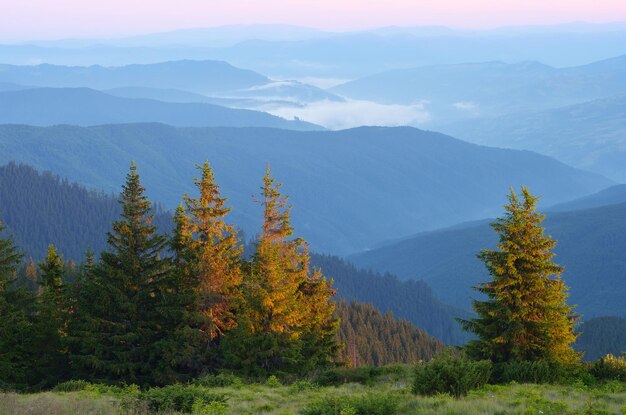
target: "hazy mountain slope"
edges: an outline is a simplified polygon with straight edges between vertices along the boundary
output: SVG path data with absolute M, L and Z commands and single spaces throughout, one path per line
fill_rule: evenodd
M 551 110 L 526 113 L 519 113 L 491 119 L 482 119 L 462 122 L 442 127 L 444 131 L 469 141 L 481 144 L 536 151 L 556 158 L 570 165 L 594 171 L 620 181 L 626 181 L 626 104 L 626 94 Z M 626 82 L 626 58 L 621 72 L 622 82 Z M 621 87 L 615 82 L 615 92 L 621 92 Z M 602 74 L 597 77 L 604 80 Z
M 199 46 L 198 39 L 203 39 L 204 34 L 191 31 L 179 37 L 179 41 L 169 41 L 166 35 L 158 40 L 158 36 L 149 36 L 143 40 L 106 44 L 98 40 L 83 42 L 58 42 L 11 45 L 0 45 L 0 61 L 17 64 L 28 64 L 35 62 L 81 65 L 119 65 L 131 63 L 145 63 L 184 59 L 219 59 L 275 77 L 285 78 L 316 77 L 352 79 L 387 70 L 437 64 L 451 64 L 500 60 L 505 62 L 538 61 L 559 67 L 578 65 L 626 53 L 626 31 L 622 26 L 600 25 L 596 28 L 567 27 L 555 25 L 540 27 L 516 27 L 497 30 L 448 30 L 440 28 L 395 28 L 317 36 L 297 30 L 293 37 L 284 38 L 284 32 L 278 36 L 247 35 L 240 37 L 241 42 L 223 47 L 206 47 L 216 44 L 203 41 Z M 229 37 L 214 32 L 210 34 L 211 39 L 218 42 Z M 179 35 L 175 34 L 169 38 L 174 39 Z
M 534 62 L 509 64 L 494 62 L 431 66 L 389 71 L 355 80 L 332 88 L 333 92 L 352 98 L 391 103 L 409 104 L 424 101 L 428 102 L 426 108 L 432 115 L 432 125 L 441 126 L 454 120 L 471 119 L 481 117 L 492 117 L 519 112 L 553 108 L 626 93 L 626 55 L 582 66 L 565 68 L 555 68 Z M 542 125 L 529 127 L 542 132 Z M 505 126 L 497 134 L 509 132 Z M 512 122 L 517 121 L 521 125 L 527 124 L 512 117 Z M 464 130 L 462 125 L 455 132 Z
M 570 211 L 594 208 L 615 204 L 626 203 L 626 185 L 618 185 L 612 186 L 599 192 L 570 201 L 562 203 L 549 207 L 549 212 Z
M 615 315 L 626 316 L 626 282 L 623 277 L 626 273 L 626 262 L 623 253 L 626 248 L 626 204 L 617 204 L 598 208 L 549 214 L 546 220 L 547 233 L 558 240 L 555 261 L 565 267 L 564 280 L 570 287 L 570 303 L 578 305 L 577 311 L 586 319 L 598 316 Z M 349 257 L 359 266 L 393 273 L 404 279 L 424 279 L 444 302 L 466 309 L 470 309 L 470 298 L 476 295 L 469 287 L 487 279 L 488 275 L 482 263 L 475 256 L 481 249 L 494 249 L 498 237 L 485 222 L 471 227 L 446 229 L 424 234 L 385 247 Z
M 159 88 L 170 88 L 188 90 L 200 93 L 212 93 L 251 87 L 269 82 L 268 78 L 258 73 L 248 70 L 237 68 L 225 62 L 217 61 L 199 61 L 183 60 L 151 64 L 136 64 L 118 67 L 90 66 L 86 67 L 74 66 L 61 66 L 46 64 L 31 66 L 0 65 L 0 81 L 28 85 L 48 87 L 88 87 L 99 89 L 132 86 L 137 86 Z
M 178 126 L 222 126 L 243 127 L 250 126 L 269 127 L 304 130 L 322 129 L 312 124 L 296 120 L 291 121 L 262 112 L 227 108 L 211 104 L 197 103 L 171 103 L 154 100 L 122 98 L 85 88 L 38 88 L 16 91 L 0 92 L 0 123 L 9 124 L 25 124 L 43 126 L 62 124 L 83 125 L 83 126 L 116 123 L 151 122 L 160 122 Z
M 106 191 L 117 191 L 132 159 L 138 163 L 150 195 L 170 208 L 178 205 L 183 193 L 192 190 L 192 178 L 197 176 L 194 165 L 208 159 L 215 168 L 217 179 L 234 210 L 233 219 L 249 234 L 256 233 L 260 222 L 260 209 L 251 196 L 258 193 L 262 175 L 268 161 L 294 207 L 293 212 L 295 227 L 316 249 L 324 252 L 343 253 L 364 249 L 380 241 L 469 220 L 496 214 L 509 187 L 526 184 L 545 197 L 544 202 L 549 205 L 598 191 L 613 184 L 605 178 L 577 170 L 535 153 L 490 148 L 473 145 L 440 134 L 409 128 L 362 128 L 333 132 L 302 132 L 257 128 L 175 128 L 157 124 L 130 124 L 84 128 L 65 126 L 42 128 L 12 125 L 0 127 L 0 163 L 17 160 L 57 172 L 63 176 Z

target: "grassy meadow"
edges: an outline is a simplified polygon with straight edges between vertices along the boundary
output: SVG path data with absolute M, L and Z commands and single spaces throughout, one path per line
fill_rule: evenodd
M 33 394 L 0 393 L 0 415 L 26 415 L 45 414 L 49 415 L 82 414 L 170 414 L 185 413 L 221 415 L 225 414 L 314 415 L 354 415 L 431 414 L 435 415 L 510 414 L 564 415 L 571 414 L 626 414 L 626 383 L 614 381 L 591 386 L 580 383 L 566 386 L 525 384 L 491 385 L 469 392 L 468 396 L 458 400 L 443 394 L 430 397 L 415 396 L 411 391 L 412 371 L 409 366 L 393 366 L 372 377 L 366 376 L 340 380 L 352 382 L 324 386 L 305 380 L 283 385 L 273 376 L 264 382 L 245 384 L 236 377 L 213 378 L 190 385 L 181 385 L 141 392 L 136 386 L 112 387 L 87 384 L 72 384 L 63 391 L 58 387 L 55 391 Z

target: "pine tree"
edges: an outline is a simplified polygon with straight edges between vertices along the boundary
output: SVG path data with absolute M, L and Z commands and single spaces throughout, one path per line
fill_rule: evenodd
M 173 294 L 169 288 L 172 284 L 171 261 L 161 256 L 167 245 L 167 236 L 157 234 L 157 230 L 153 223 L 152 204 L 148 201 L 133 162 L 119 200 L 122 207 L 121 219 L 114 223 L 107 238 L 109 249 L 101 254 L 101 260 L 90 273 L 90 278 L 84 280 L 77 306 L 78 322 L 74 337 L 81 339 L 79 347 L 73 354 L 73 361 L 85 371 L 87 377 L 109 381 L 123 380 L 140 384 L 165 383 L 172 380 L 171 365 L 172 345 L 169 328 L 163 325 L 163 313 L 169 309 L 165 306 Z
M 199 311 L 202 317 L 201 330 L 206 333 L 211 341 L 215 341 L 236 326 L 236 310 L 242 303 L 241 285 L 242 281 L 241 266 L 241 259 L 243 248 L 232 225 L 228 225 L 223 218 L 232 210 L 225 206 L 226 199 L 220 196 L 219 186 L 215 182 L 214 173 L 206 161 L 203 166 L 197 166 L 202 178 L 193 180 L 199 192 L 198 198 L 192 198 L 185 194 L 186 219 L 179 219 L 179 226 L 186 226 L 186 232 L 180 235 L 179 240 L 187 239 L 182 243 L 188 246 L 188 261 L 193 268 L 194 277 L 197 283 L 196 289 L 199 296 Z
M 32 360 L 34 347 L 32 341 L 34 333 L 32 321 L 33 307 L 33 299 L 31 293 L 22 288 L 15 286 L 17 270 L 23 257 L 18 251 L 11 238 L 3 238 L 2 234 L 6 229 L 0 221 L 0 359 L 0 389 L 14 389 L 23 390 L 33 385 L 36 380 L 33 376 Z
M 487 300 L 474 300 L 474 309 L 479 317 L 468 321 L 461 321 L 465 329 L 475 333 L 478 338 L 467 345 L 468 352 L 478 358 L 487 358 L 497 362 L 513 360 L 544 360 L 557 363 L 570 363 L 580 359 L 570 346 L 576 339 L 574 327 L 576 317 L 566 302 L 567 288 L 560 277 L 564 269 L 552 261 L 556 241 L 545 235 L 541 224 L 546 216 L 536 211 L 537 197 L 531 195 L 527 188 L 523 186 L 521 199 L 511 190 L 505 215 L 491 225 L 500 237 L 498 250 L 484 250 L 477 256 L 484 262 L 492 280 L 477 287 L 478 291 L 486 295 Z

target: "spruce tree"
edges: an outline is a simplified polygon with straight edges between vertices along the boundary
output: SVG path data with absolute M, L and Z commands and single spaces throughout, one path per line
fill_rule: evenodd
M 199 192 L 198 198 L 184 197 L 187 218 L 186 222 L 188 238 L 184 243 L 188 246 L 189 260 L 197 285 L 196 290 L 199 296 L 200 306 L 199 310 L 202 320 L 200 328 L 211 341 L 215 341 L 236 326 L 236 310 L 242 303 L 241 285 L 242 281 L 241 266 L 241 258 L 243 250 L 233 226 L 226 223 L 224 219 L 231 209 L 225 206 L 226 198 L 221 197 L 219 187 L 215 182 L 214 173 L 206 161 L 202 166 L 197 166 L 201 174 L 200 179 L 193 180 Z
M 67 322 L 69 318 L 64 280 L 65 266 L 62 256 L 58 254 L 54 246 L 50 244 L 45 260 L 39 263 L 41 276 L 39 293 L 36 304 L 37 312 L 35 320 L 36 346 L 38 359 L 36 359 L 36 369 L 39 374 L 40 381 L 39 386 L 44 387 L 54 386 L 69 376 L 66 348 L 66 342 Z
M 30 292 L 15 286 L 16 276 L 19 265 L 23 257 L 18 251 L 11 238 L 2 237 L 5 230 L 4 225 L 0 221 L 0 358 L 0 389 L 9 389 L 26 390 L 37 381 L 36 376 L 33 372 L 33 354 L 34 346 L 33 341 L 34 331 L 32 322 L 33 306 L 33 298 Z
M 276 372 L 304 372 L 333 360 L 337 351 L 336 334 L 339 322 L 333 317 L 334 305 L 331 299 L 334 294 L 331 281 L 326 280 L 319 270 L 311 270 L 307 243 L 300 238 L 290 239 L 293 234 L 290 218 L 290 208 L 287 198 L 280 194 L 280 184 L 275 182 L 268 167 L 264 176 L 260 203 L 263 208 L 263 226 L 257 242 L 252 260 L 246 269 L 244 287 L 246 295 L 246 310 L 240 321 L 242 330 L 238 330 L 235 336 L 227 337 L 227 359 L 238 361 L 246 373 L 254 375 Z
M 556 241 L 545 235 L 541 224 L 546 216 L 536 211 L 537 197 L 531 195 L 527 188 L 523 186 L 521 199 L 511 189 L 505 215 L 491 225 L 499 235 L 498 250 L 484 250 L 477 256 L 484 262 L 492 280 L 475 288 L 486 296 L 486 300 L 475 300 L 473 306 L 478 316 L 474 319 L 461 321 L 465 329 L 474 333 L 479 339 L 468 342 L 467 351 L 476 358 L 487 358 L 497 362 L 513 360 L 541 360 L 566 364 L 576 361 L 579 357 L 570 346 L 576 339 L 574 327 L 576 317 L 566 302 L 567 288 L 561 278 L 563 268 L 553 262 Z
M 170 328 L 163 324 L 163 315 L 168 309 L 167 305 L 171 295 L 172 276 L 170 259 L 162 257 L 167 244 L 166 236 L 158 234 L 153 223 L 153 211 L 133 162 L 119 200 L 122 207 L 121 220 L 114 222 L 107 238 L 109 249 L 102 253 L 100 261 L 82 283 L 81 296 L 77 304 L 78 324 L 74 337 L 81 339 L 79 346 L 73 355 L 73 360 L 90 378 L 108 381 L 123 381 L 141 384 L 157 384 L 170 382 L 174 376 L 171 369 L 172 342 L 170 336 Z

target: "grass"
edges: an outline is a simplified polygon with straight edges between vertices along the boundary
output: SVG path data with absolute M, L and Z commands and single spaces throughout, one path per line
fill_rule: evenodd
M 245 414 L 292 415 L 387 415 L 394 414 L 471 415 L 475 414 L 524 415 L 577 415 L 626 414 L 626 382 L 613 382 L 597 386 L 574 385 L 570 386 L 550 385 L 512 384 L 500 386 L 489 385 L 469 393 L 467 397 L 457 400 L 445 395 L 426 397 L 413 395 L 410 391 L 411 379 L 409 370 L 392 372 L 377 377 L 375 381 L 365 384 L 351 383 L 334 386 L 321 387 L 305 381 L 300 381 L 290 385 L 282 385 L 273 379 L 268 382 L 243 385 L 239 383 L 229 386 L 206 387 L 208 393 L 226 396 L 226 402 L 194 403 L 193 413 L 207 415 Z M 137 391 L 129 388 L 129 394 L 89 388 L 85 390 L 72 392 L 51 392 L 31 394 L 0 393 L 0 415 L 29 414 L 63 415 L 68 414 L 149 414 L 149 408 L 145 401 L 137 398 Z M 173 414 L 176 412 L 161 412 L 161 414 Z

